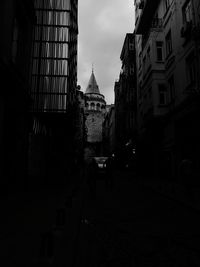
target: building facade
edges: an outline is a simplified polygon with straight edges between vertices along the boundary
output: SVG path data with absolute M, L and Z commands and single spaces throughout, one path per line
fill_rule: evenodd
M 77 87 L 77 88 L 78 106 L 77 104 L 76 115 L 76 127 L 75 134 L 76 152 L 76 159 L 78 160 L 83 159 L 85 145 L 87 136 L 86 135 L 85 116 L 85 98 L 83 90 L 82 92 L 80 86 Z
M 37 176 L 38 174 L 44 177 L 56 175 L 65 176 L 68 172 L 73 160 L 74 153 L 75 115 L 78 100 L 76 95 L 77 83 L 77 37 L 78 33 L 77 16 L 77 10 L 78 0 L 43 1 L 34 0 L 34 6 L 37 18 L 34 29 L 34 38 L 32 54 L 32 68 L 30 76 L 31 86 L 30 92 L 32 100 L 31 113 L 33 117 L 33 126 L 30 134 L 29 167 L 31 176 Z
M 136 12 L 135 16 L 136 20 L 135 25 L 137 57 L 137 66 L 138 80 L 137 84 L 138 106 L 138 131 L 139 135 L 138 146 L 138 156 L 142 165 L 146 164 L 148 172 L 154 175 L 160 175 L 168 177 L 177 177 L 179 166 L 182 160 L 189 159 L 193 162 L 195 172 L 198 172 L 199 160 L 198 152 L 200 147 L 199 137 L 198 122 L 200 117 L 199 108 L 199 54 L 199 15 L 200 10 L 199 1 L 191 0 L 187 1 L 169 0 L 152 1 L 144 0 L 142 1 L 135 1 Z
M 85 109 L 86 123 L 87 141 L 87 145 L 89 148 L 92 154 L 96 155 L 100 155 L 102 152 L 102 127 L 106 110 L 106 105 L 105 98 L 100 92 L 93 70 L 92 69 L 92 73 L 88 83 L 88 85 L 85 92 L 85 100 L 86 104 Z
M 0 6 L 0 20 L 1 26 L 0 49 L 0 72 L 1 82 L 0 105 L 0 175 L 2 178 L 0 183 L 9 183 L 9 185 L 15 184 L 15 178 L 19 186 L 27 173 L 28 137 L 30 122 L 28 111 L 30 103 L 30 97 L 29 93 L 30 89 L 29 79 L 30 61 L 31 57 L 30 53 L 32 45 L 32 37 L 33 27 L 35 20 L 33 1 L 25 2 L 27 1 L 18 1 L 12 0 L 8 1 L 1 1 Z
M 83 117 L 81 117 L 83 95 L 77 91 L 76 80 L 77 32 L 77 0 L 6 0 L 0 2 L 1 41 L 0 46 L 0 71 L 1 83 L 0 104 L 0 148 L 1 164 L 0 168 L 1 208 L 1 228 L 0 232 L 1 238 L 1 251 L 0 266 L 20 266 L 73 266 L 76 254 L 76 238 L 79 222 L 79 210 L 72 212 L 72 204 L 75 193 L 70 191 L 68 184 L 69 177 L 74 178 L 68 167 L 72 162 L 76 145 L 81 143 L 80 137 L 76 135 L 79 121 L 81 126 Z M 6 178 L 13 178 L 17 179 L 7 179 L 8 185 L 5 189 L 2 185 Z M 29 159 L 29 174 L 25 173 L 28 159 Z M 79 132 L 82 134 L 82 127 Z M 67 182 L 67 186 L 63 183 Z
M 116 142 L 116 149 L 115 147 L 116 152 L 122 155 L 127 143 L 131 140 L 135 146 L 136 142 L 137 127 L 136 122 L 136 112 L 137 108 L 136 103 L 137 98 L 136 97 L 136 77 L 135 54 L 135 33 L 127 33 L 125 38 L 120 57 L 122 63 L 121 70 L 119 77 L 119 79 L 115 84 L 115 120 Z
M 115 153 L 115 145 L 116 147 L 115 140 L 115 108 L 114 104 L 110 104 L 112 105 L 107 106 L 107 109 L 105 117 L 103 124 L 103 149 L 104 155 L 108 155 L 108 156 L 114 153 Z

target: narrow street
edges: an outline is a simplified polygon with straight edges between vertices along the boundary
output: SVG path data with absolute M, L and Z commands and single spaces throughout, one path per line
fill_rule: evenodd
M 80 228 L 79 240 L 77 244 L 77 252 L 75 266 L 162 266 L 193 266 L 199 266 L 200 258 L 200 249 L 199 240 L 200 236 L 199 223 L 199 213 L 161 194 L 157 193 L 140 181 L 130 173 L 120 172 L 115 172 L 115 181 L 112 191 L 105 188 L 105 184 L 103 180 L 98 180 L 96 184 L 96 197 L 93 201 L 88 197 L 88 193 L 86 189 L 83 207 Z

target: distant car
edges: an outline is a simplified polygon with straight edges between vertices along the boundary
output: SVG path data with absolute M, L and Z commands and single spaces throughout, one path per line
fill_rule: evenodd
M 98 166 L 99 174 L 102 175 L 100 174 L 105 174 L 106 164 L 105 163 L 108 157 L 94 157 L 95 160 Z

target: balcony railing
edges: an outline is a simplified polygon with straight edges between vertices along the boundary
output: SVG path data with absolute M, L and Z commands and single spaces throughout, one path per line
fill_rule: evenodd
M 145 48 L 147 42 L 148 42 L 151 32 L 152 31 L 161 29 L 163 25 L 163 19 L 159 18 L 153 18 L 150 24 L 150 28 L 148 32 L 147 33 L 143 35 L 142 43 L 142 47 L 144 50 L 144 46 Z

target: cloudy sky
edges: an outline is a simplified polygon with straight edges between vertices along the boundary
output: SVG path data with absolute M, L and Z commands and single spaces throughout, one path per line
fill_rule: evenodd
M 92 62 L 94 65 L 94 73 L 101 92 L 105 97 L 107 104 L 114 103 L 114 82 L 118 79 L 121 66 L 120 55 L 126 32 L 133 32 L 134 26 L 134 0 L 79 0 L 79 25 L 78 48 L 78 83 L 81 87 L 81 91 L 85 91 L 91 74 L 92 66 Z

